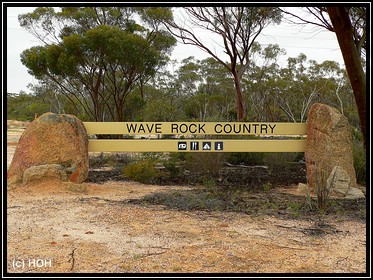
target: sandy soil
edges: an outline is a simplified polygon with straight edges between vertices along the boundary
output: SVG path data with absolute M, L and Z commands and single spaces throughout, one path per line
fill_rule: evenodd
M 50 181 L 37 184 L 16 187 L 7 191 L 7 272 L 69 273 L 73 272 L 142 273 L 193 273 L 197 272 L 216 273 L 366 273 L 366 222 L 360 219 L 337 219 L 333 216 L 326 215 L 322 222 L 325 226 L 318 224 L 319 234 L 313 230 L 318 221 L 305 219 L 288 219 L 270 215 L 250 215 L 232 212 L 182 211 L 168 209 L 161 205 L 137 205 L 130 203 L 130 199 L 140 199 L 149 193 L 191 189 L 187 186 L 165 186 L 145 185 L 133 182 L 114 182 L 108 181 L 102 184 L 90 183 L 76 184 Z

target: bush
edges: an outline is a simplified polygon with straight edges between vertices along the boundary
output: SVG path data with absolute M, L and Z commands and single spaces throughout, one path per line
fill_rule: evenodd
M 352 128 L 353 148 L 353 152 L 354 168 L 356 172 L 356 178 L 358 183 L 365 185 L 366 183 L 366 151 L 364 147 L 362 134 L 360 129 Z
M 186 168 L 190 170 L 194 174 L 199 175 L 203 175 L 201 179 L 215 178 L 219 176 L 220 171 L 223 166 L 226 159 L 226 153 L 201 153 L 197 152 L 195 153 L 190 153 L 186 160 Z
M 231 153 L 229 156 L 227 161 L 232 164 L 237 165 L 256 165 L 263 164 L 264 162 L 264 157 L 265 153 L 259 152 L 252 152 L 242 153 L 236 152 L 238 153 Z
M 89 162 L 90 168 L 99 168 L 105 166 L 111 166 L 115 168 L 120 168 L 120 169 L 124 166 L 128 164 L 132 161 L 131 157 L 128 154 L 124 153 L 105 153 L 101 152 L 100 154 L 96 153 L 92 154 L 92 152 L 89 156 Z
M 166 171 L 168 171 L 170 175 L 169 175 L 172 180 L 176 180 L 179 176 L 181 171 L 179 166 L 178 163 L 170 158 L 169 160 L 165 161 L 164 160 L 164 164 Z
M 141 161 L 131 163 L 126 166 L 123 171 L 124 175 L 132 180 L 142 183 L 147 184 L 154 183 L 155 181 L 159 176 L 159 171 L 155 169 L 155 163 L 153 160 L 149 159 L 145 159 L 143 160 L 139 160 Z
M 364 185 L 366 184 L 366 155 L 359 150 L 356 151 L 354 148 L 354 166 L 356 173 L 357 182 Z
M 275 152 L 273 153 L 266 153 L 265 157 L 264 158 L 264 163 L 270 166 L 276 165 L 285 166 L 285 167 L 294 162 L 299 162 L 299 161 L 304 159 L 304 153 L 288 152 Z

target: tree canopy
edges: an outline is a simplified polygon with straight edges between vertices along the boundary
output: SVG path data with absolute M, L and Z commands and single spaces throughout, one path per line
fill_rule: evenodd
M 229 70 L 233 76 L 236 96 L 237 120 L 242 121 L 245 117 L 242 93 L 241 79 L 249 64 L 249 59 L 250 51 L 256 39 L 263 29 L 271 23 L 280 23 L 281 19 L 281 11 L 275 7 L 187 7 L 183 8 L 189 17 L 191 24 L 190 26 L 184 22 L 179 23 L 171 20 L 166 21 L 166 26 L 171 33 L 176 37 L 180 39 L 182 43 L 194 45 L 203 50 Z M 213 34 L 219 35 L 221 45 L 228 57 L 228 61 L 216 54 L 213 48 L 209 46 L 205 41 L 196 35 L 194 29 L 195 27 L 200 28 Z
M 60 11 L 56 11 L 52 8 L 37 8 L 33 12 L 19 16 L 20 24 L 42 41 L 45 45 L 33 47 L 24 51 L 21 56 L 21 61 L 28 68 L 30 73 L 39 79 L 47 79 L 58 85 L 61 91 L 69 97 L 76 104 L 80 104 L 93 119 L 97 121 L 109 120 L 118 121 L 124 121 L 124 104 L 128 95 L 140 81 L 155 74 L 158 69 L 167 63 L 169 54 L 176 41 L 169 33 L 161 28 L 160 21 L 172 17 L 172 11 L 168 8 L 100 7 L 63 7 Z M 142 19 L 143 26 L 138 23 L 138 18 Z

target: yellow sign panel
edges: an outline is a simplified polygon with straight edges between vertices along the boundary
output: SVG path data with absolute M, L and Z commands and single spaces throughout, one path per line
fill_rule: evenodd
M 306 135 L 306 124 L 302 123 L 273 123 L 269 122 L 265 123 L 239 122 L 83 122 L 88 134 L 110 134 L 133 135 L 169 134 L 178 135 Z
M 305 152 L 305 140 L 232 140 L 216 140 L 200 139 L 186 140 L 182 139 L 164 140 L 152 140 L 148 139 L 144 140 L 89 140 L 88 148 L 89 152 Z

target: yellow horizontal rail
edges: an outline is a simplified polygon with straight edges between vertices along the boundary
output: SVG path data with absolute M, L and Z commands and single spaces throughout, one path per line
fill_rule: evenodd
M 135 140 L 128 140 L 101 139 L 97 140 L 89 140 L 88 149 L 89 152 L 305 152 L 305 140 L 232 140 L 209 140 L 205 139 L 187 140 L 182 139 L 164 140 L 149 139 Z
M 131 135 L 173 134 L 174 135 L 306 135 L 306 123 L 278 123 L 270 122 L 264 123 L 242 122 L 83 122 L 88 134 L 108 134 Z

